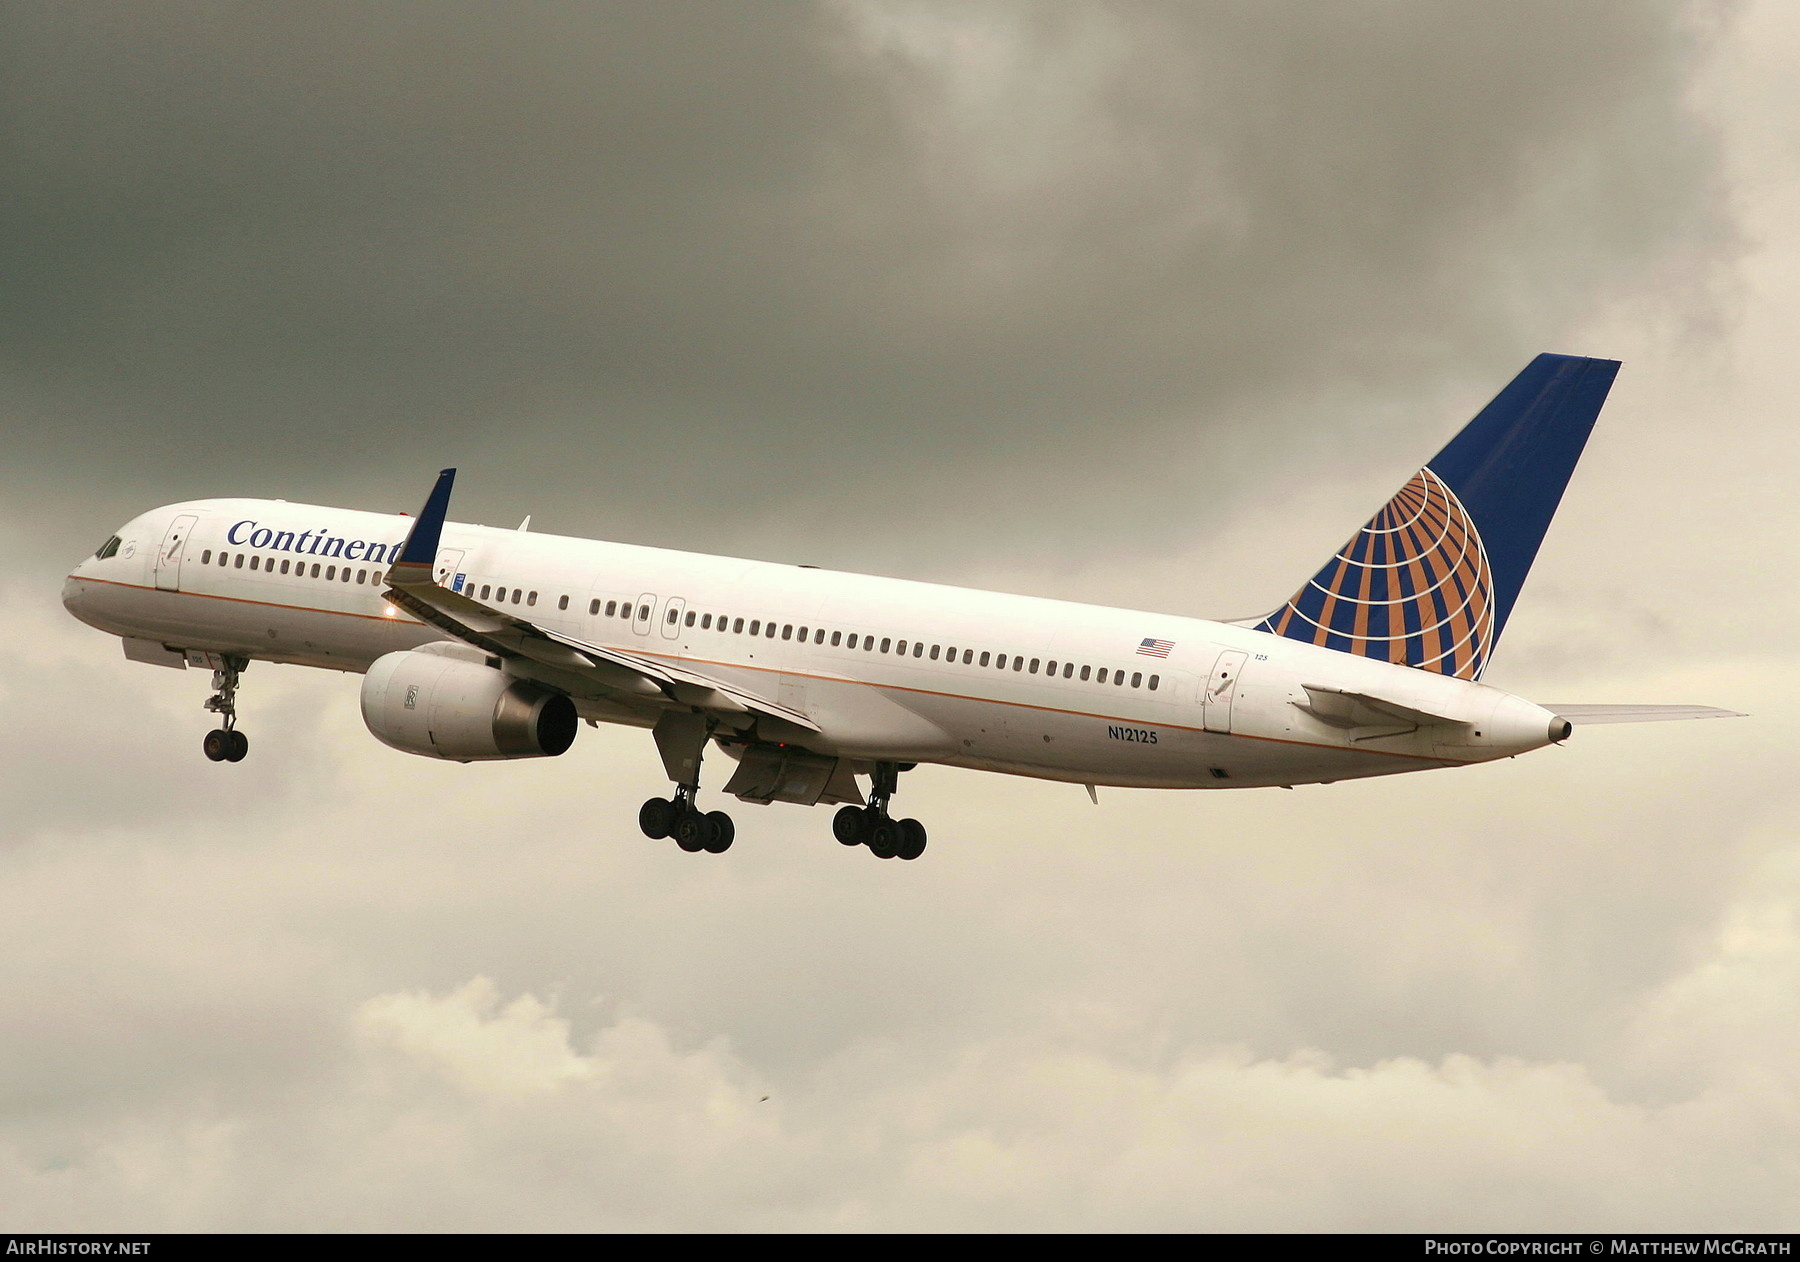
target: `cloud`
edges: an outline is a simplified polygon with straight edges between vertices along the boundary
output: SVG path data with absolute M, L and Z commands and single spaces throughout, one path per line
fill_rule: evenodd
M 483 1230 L 738 1229 L 1159 1230 L 1616 1230 L 1778 1230 L 1793 1210 L 1800 1103 L 1794 1075 L 1713 1081 L 1698 1094 L 1648 1106 L 1609 1094 L 1580 1065 L 1452 1055 L 1433 1063 L 1405 1056 L 1349 1067 L 1314 1049 L 1263 1059 L 1231 1047 L 1181 1047 L 1165 1058 L 1111 1053 L 1082 1040 L 1000 1039 L 966 1046 L 950 1059 L 889 1080 L 815 1076 L 785 1090 L 768 1086 L 721 1040 L 683 1051 L 669 1030 L 641 1017 L 620 1016 L 576 1048 L 568 1021 L 530 993 L 507 1000 L 480 976 L 442 996 L 413 992 L 369 998 L 347 1019 L 356 1034 L 330 1075 L 241 1112 L 155 1113 L 97 1128 L 52 1162 L 7 1144 L 0 1179 L 20 1221 L 36 1229 L 148 1229 L 288 1229 L 316 1225 Z M 1741 944 L 1729 942 L 1641 1009 L 1647 1046 L 1723 1010 L 1691 1002 L 1694 981 L 1741 963 Z
M 18 420 L 19 459 L 82 465 L 102 493 L 157 478 L 172 499 L 227 490 L 410 508 L 419 472 L 461 462 L 474 519 L 536 511 L 579 532 L 728 550 L 716 523 L 835 564 L 834 539 L 878 502 L 911 527 L 910 554 L 961 555 L 975 530 L 989 549 L 1086 552 L 1127 536 L 1120 498 L 1179 500 L 1199 524 L 1238 501 L 1213 470 L 1332 423 L 1334 451 L 1353 456 L 1397 388 L 1429 401 L 1468 380 L 1490 391 L 1530 355 L 1617 304 L 1704 317 L 1710 277 L 1733 253 L 1715 141 L 1682 95 L 1706 46 L 1673 4 L 1535 5 L 1447 13 L 1432 5 L 1353 5 L 1287 16 L 1179 3 L 1077 9 L 848 2 L 818 6 L 672 5 L 499 13 L 479 6 L 436 6 L 430 19 L 370 9 L 223 13 L 214 6 L 114 6 L 104 22 L 50 8 L 10 16 L 0 235 L 8 254 L 5 409 Z M 1047 499 L 1061 504 L 1057 521 L 1016 520 Z
M 521 996 L 499 1011 L 499 998 L 492 980 L 480 976 L 440 1001 L 422 993 L 380 996 L 365 1003 L 357 1015 L 358 1026 L 367 1038 L 437 1066 L 461 1086 L 478 1093 L 525 1095 L 553 1091 L 567 1081 L 589 1078 L 604 1071 L 596 1063 L 573 1053 L 568 1044 L 568 1026 L 532 995 Z

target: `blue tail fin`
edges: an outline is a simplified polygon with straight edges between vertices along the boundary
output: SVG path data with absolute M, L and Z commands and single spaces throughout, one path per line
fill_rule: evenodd
M 1620 365 L 1618 361 L 1540 354 L 1281 608 L 1257 624 L 1257 629 L 1346 652 L 1467 679 L 1480 679 Z

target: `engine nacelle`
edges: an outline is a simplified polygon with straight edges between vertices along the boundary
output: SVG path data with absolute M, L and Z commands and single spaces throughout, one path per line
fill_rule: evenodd
M 378 659 L 367 671 L 361 693 L 361 708 L 367 727 L 381 742 L 405 752 L 460 762 L 562 755 L 572 744 L 579 721 L 570 697 L 522 680 L 511 678 L 482 660 L 470 660 L 454 645 L 393 652 Z

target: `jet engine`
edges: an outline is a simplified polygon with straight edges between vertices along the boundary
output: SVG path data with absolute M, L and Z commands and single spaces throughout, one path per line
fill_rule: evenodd
M 361 692 L 361 708 L 367 727 L 381 742 L 405 752 L 459 762 L 553 756 L 563 754 L 572 744 L 579 721 L 570 697 L 527 681 L 509 677 L 479 655 L 472 661 L 457 644 L 389 653 L 375 661 L 367 671 Z

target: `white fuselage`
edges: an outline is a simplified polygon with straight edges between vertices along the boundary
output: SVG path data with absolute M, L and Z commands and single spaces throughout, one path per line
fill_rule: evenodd
M 1226 623 L 822 570 L 452 523 L 443 528 L 437 578 L 521 618 L 583 641 L 684 665 L 805 714 L 821 731 L 805 743 L 818 752 L 862 761 L 931 762 L 1087 784 L 1182 788 L 1229 788 L 1320 782 L 1492 760 L 1551 743 L 1555 715 L 1489 686 L 1350 655 Z M 123 526 L 114 555 L 86 560 L 70 575 L 63 598 L 77 618 L 125 639 L 128 656 L 178 665 L 182 654 L 213 653 L 359 672 L 383 655 L 446 638 L 385 602 L 380 576 L 411 525 L 411 518 L 266 500 L 212 499 L 161 507 Z M 1455 721 L 1353 727 L 1324 720 L 1309 706 L 1308 686 L 1375 696 Z M 646 715 L 602 696 L 576 696 L 579 713 L 592 720 L 647 725 Z

